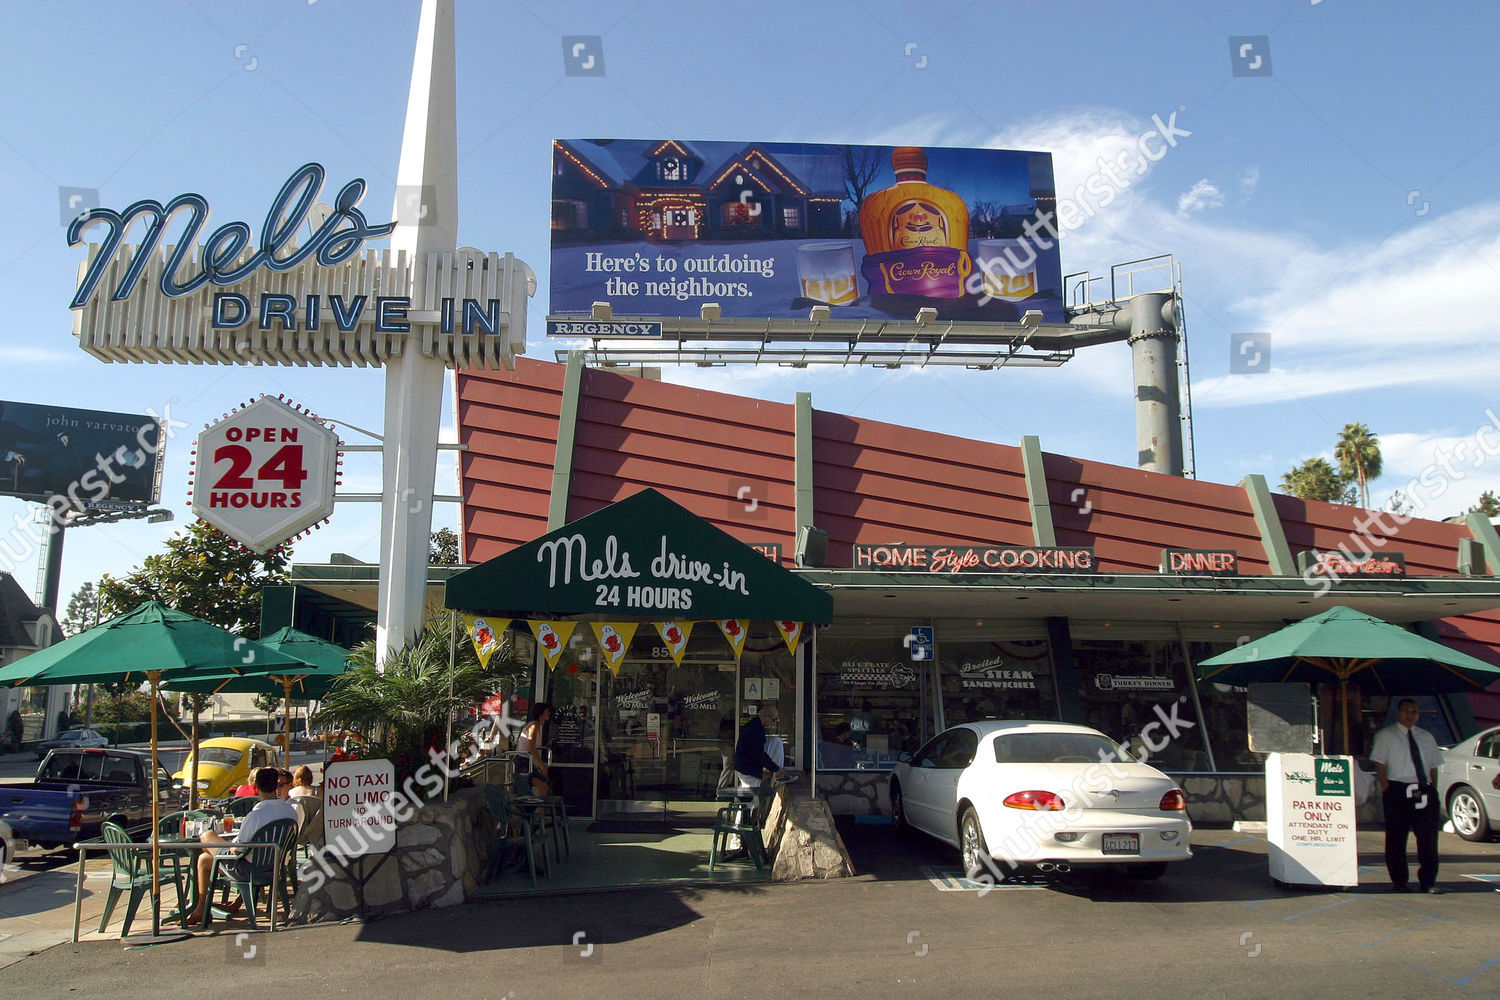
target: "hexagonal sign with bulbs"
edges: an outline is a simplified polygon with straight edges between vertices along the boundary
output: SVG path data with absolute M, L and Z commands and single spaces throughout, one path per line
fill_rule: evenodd
M 316 417 L 277 398 L 263 396 L 200 432 L 195 455 L 191 506 L 196 516 L 257 553 L 265 553 L 329 517 L 333 511 L 339 446 L 338 433 Z

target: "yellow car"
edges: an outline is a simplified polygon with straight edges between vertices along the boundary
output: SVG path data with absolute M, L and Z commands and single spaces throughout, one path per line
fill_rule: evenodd
M 199 745 L 198 794 L 200 798 L 222 798 L 232 796 L 236 787 L 249 783 L 255 770 L 264 766 L 278 766 L 280 758 L 278 748 L 259 740 L 237 737 L 208 739 Z M 192 779 L 193 756 L 190 752 L 174 778 L 185 785 Z

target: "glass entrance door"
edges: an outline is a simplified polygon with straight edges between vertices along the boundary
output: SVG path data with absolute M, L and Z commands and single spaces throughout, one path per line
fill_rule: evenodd
M 732 761 L 736 714 L 737 671 L 733 662 L 686 661 L 679 667 L 669 659 L 627 659 L 616 676 L 603 671 L 600 678 L 598 782 L 598 817 L 655 815 L 666 820 L 672 813 L 703 811 L 692 803 L 713 803 L 721 778 Z

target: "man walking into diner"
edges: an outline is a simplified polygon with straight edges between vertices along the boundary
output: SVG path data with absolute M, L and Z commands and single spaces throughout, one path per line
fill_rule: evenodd
M 775 726 L 779 721 L 779 711 L 775 703 L 767 703 L 741 728 L 735 750 L 735 768 L 740 788 L 752 789 L 760 787 L 763 771 L 780 772 L 784 762 L 784 751 L 778 739 L 774 747 L 780 754 L 779 760 L 769 752 L 767 726 Z
M 1408 833 L 1415 833 L 1418 858 L 1418 892 L 1441 893 L 1445 891 L 1436 885 L 1439 863 L 1437 842 L 1442 817 L 1435 783 L 1441 754 L 1434 737 L 1416 724 L 1421 713 L 1415 700 L 1405 698 L 1397 706 L 1396 723 L 1379 731 L 1375 736 L 1370 757 L 1375 763 L 1383 800 L 1385 819 L 1385 856 L 1393 892 L 1410 892 L 1407 847 Z
M 256 771 L 254 779 L 260 801 L 239 824 L 233 843 L 250 843 L 265 826 L 278 820 L 298 821 L 298 813 L 290 803 L 277 795 L 280 775 L 275 767 L 262 767 Z M 212 871 L 218 851 L 210 846 L 200 853 L 196 865 L 197 903 L 187 918 L 186 925 L 191 927 L 202 923 L 212 887 Z M 202 842 L 207 845 L 230 843 L 214 832 L 208 831 L 201 835 Z

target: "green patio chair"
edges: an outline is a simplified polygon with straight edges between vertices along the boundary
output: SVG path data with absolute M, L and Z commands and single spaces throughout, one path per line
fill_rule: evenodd
M 718 809 L 714 825 L 708 870 L 714 871 L 721 852 L 727 853 L 731 836 L 738 836 L 745 851 L 758 870 L 768 867 L 770 862 L 764 843 L 760 825 L 755 821 L 756 809 L 753 802 L 734 804 Z
M 234 888 L 242 902 L 252 929 L 258 929 L 255 914 L 257 892 L 263 888 L 267 890 L 267 914 L 274 932 L 276 923 L 275 910 L 278 897 L 290 917 L 292 868 L 296 862 L 293 853 L 299 828 L 295 819 L 273 821 L 259 831 L 250 846 L 218 855 L 215 859 L 213 881 L 209 889 L 210 899 L 215 888 L 227 886 Z M 203 927 L 207 929 L 213 909 L 205 908 Z
M 241 819 L 248 815 L 262 800 L 257 796 L 243 796 L 230 799 L 223 809 L 225 814 Z
M 480 786 L 488 808 L 495 819 L 495 831 L 491 846 L 491 856 L 485 879 L 486 883 L 492 880 L 501 872 L 506 847 L 523 847 L 525 854 L 528 872 L 532 886 L 536 887 L 536 847 L 541 846 L 542 869 L 545 875 L 549 873 L 541 815 L 534 812 L 526 812 L 515 808 L 501 787 L 493 784 L 485 784 Z
M 101 841 L 108 845 L 121 845 L 120 849 L 107 850 L 111 861 L 112 875 L 99 928 L 100 934 L 105 931 L 120 895 L 125 892 L 130 893 L 120 936 L 124 938 L 128 933 L 142 898 L 149 893 L 152 882 L 149 851 L 141 849 L 145 846 L 133 840 L 123 827 L 107 821 L 102 824 Z M 185 897 L 181 879 L 168 879 L 164 864 L 161 881 L 163 885 L 169 880 L 177 889 L 179 911 L 183 908 Z

